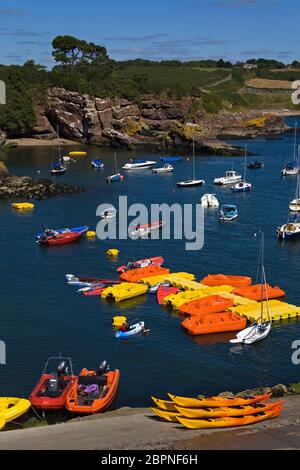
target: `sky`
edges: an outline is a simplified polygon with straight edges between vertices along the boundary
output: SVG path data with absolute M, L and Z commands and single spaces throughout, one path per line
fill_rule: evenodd
M 58 35 L 70 35 L 106 46 L 111 59 L 122 60 L 141 58 L 153 60 L 177 59 L 182 60 L 221 59 L 234 61 L 257 57 L 273 58 L 289 63 L 294 60 L 300 60 L 300 39 L 298 22 L 300 22 L 300 2 L 296 0 L 84 0 L 4 0 L 0 0 L 0 64 L 22 64 L 28 59 L 32 59 L 48 67 L 53 66 L 51 40 Z

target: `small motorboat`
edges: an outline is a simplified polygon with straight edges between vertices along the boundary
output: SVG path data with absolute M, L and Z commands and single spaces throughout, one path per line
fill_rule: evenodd
M 204 194 L 201 199 L 201 203 L 202 207 L 207 208 L 218 208 L 219 206 L 219 202 L 215 194 Z
M 125 170 L 137 170 L 148 169 L 152 168 L 157 164 L 155 163 L 157 162 L 148 160 L 142 159 L 131 159 L 130 162 L 125 164 L 122 168 Z
M 112 206 L 113 207 L 109 207 L 105 210 L 100 213 L 100 218 L 103 219 L 114 219 L 116 217 L 117 213 L 117 209 L 116 209 Z
M 252 184 L 248 183 L 244 181 L 240 181 L 240 182 L 236 184 L 231 188 L 233 192 L 238 193 L 246 192 L 250 192 L 252 189 Z
M 106 181 L 109 183 L 114 182 L 122 181 L 124 180 L 124 176 L 119 173 L 106 177 Z
M 300 237 L 300 215 L 295 213 L 289 218 L 288 223 L 287 223 L 278 228 L 277 231 L 278 238 L 282 240 L 295 238 Z
M 72 232 L 58 233 L 52 230 L 46 230 L 41 238 L 38 242 L 39 244 L 48 245 L 62 245 L 72 243 L 78 240 L 82 237 L 82 233 L 74 232 Z
M 144 322 L 141 322 L 128 326 L 128 329 L 125 331 L 120 330 L 116 332 L 115 337 L 119 339 L 125 339 L 136 335 L 144 331 L 145 329 L 145 324 Z
M 88 232 L 89 228 L 88 226 L 80 226 L 78 227 L 70 228 L 58 229 L 54 229 L 53 231 L 58 234 L 73 232 L 77 232 L 83 234 L 87 232 Z M 38 242 L 43 236 L 44 234 L 44 232 L 42 232 L 37 234 L 36 235 L 35 237 Z M 49 230 L 47 227 L 46 231 Z
M 142 237 L 149 236 L 153 231 L 160 230 L 166 223 L 167 222 L 160 220 L 162 221 L 156 221 L 149 224 L 140 225 L 140 224 L 134 227 L 130 233 L 132 237 Z
M 214 184 L 217 185 L 222 185 L 220 186 L 235 184 L 241 181 L 242 180 L 242 176 L 235 171 L 231 170 L 230 171 L 226 171 L 225 176 L 220 178 L 216 178 L 214 181 Z
M 152 173 L 156 174 L 167 173 L 172 173 L 174 171 L 174 167 L 170 164 L 165 164 L 163 167 L 157 168 L 152 169 Z
M 299 167 L 297 164 L 296 160 L 293 161 L 289 162 L 288 162 L 281 172 L 282 174 L 282 176 L 290 176 L 297 175 L 299 172 Z
M 117 285 L 121 283 L 121 281 L 117 280 L 104 279 L 95 277 L 76 277 L 75 275 L 71 274 L 66 274 L 65 277 L 66 280 L 69 285 L 73 285 L 77 287 L 92 287 L 97 284 L 104 284 L 102 285 L 108 286 Z
M 56 176 L 63 175 L 67 172 L 67 167 L 63 164 L 60 162 L 56 162 L 58 163 L 53 163 L 52 168 L 51 167 L 50 173 L 52 176 Z
M 201 186 L 205 184 L 205 180 L 201 179 L 200 180 L 192 179 L 193 180 L 189 180 L 180 182 L 177 183 L 177 186 L 182 188 L 185 187 L 190 187 Z
M 178 162 L 183 161 L 183 157 L 181 156 L 171 156 L 167 157 L 161 157 L 160 160 L 161 162 L 166 163 L 174 163 Z
M 160 257 L 152 257 L 154 258 L 150 258 L 137 261 L 130 262 L 126 265 L 122 266 L 117 269 L 117 272 L 121 274 L 122 273 L 129 270 L 136 269 L 149 266 L 152 265 L 162 266 L 164 262 L 164 258 Z
M 95 159 L 91 161 L 91 166 L 96 169 L 102 169 L 104 168 L 104 164 L 102 160 L 98 159 Z
M 66 399 L 66 408 L 72 413 L 80 415 L 88 415 L 103 412 L 112 404 L 115 398 L 118 388 L 120 373 L 118 368 L 111 372 L 107 361 L 103 361 L 100 365 L 97 371 L 90 371 L 86 369 L 83 369 L 72 385 L 68 392 Z
M 230 221 L 228 222 L 236 220 L 238 216 L 238 211 L 236 206 L 234 205 L 223 205 L 220 212 L 220 221 L 224 221 L 225 222 Z
M 260 169 L 264 168 L 264 162 L 256 160 L 251 162 L 250 163 L 247 167 L 247 168 L 252 170 L 255 169 Z
M 73 368 L 71 359 L 62 357 L 50 357 L 47 361 L 42 375 L 29 398 L 31 405 L 35 408 L 45 410 L 58 410 L 63 409 L 66 403 L 66 398 L 77 378 L 73 373 Z

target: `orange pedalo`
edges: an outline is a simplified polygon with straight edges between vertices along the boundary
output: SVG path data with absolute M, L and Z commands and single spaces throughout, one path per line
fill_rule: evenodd
M 183 327 L 188 330 L 189 334 L 193 335 L 210 334 L 224 332 L 238 331 L 246 328 L 247 320 L 234 313 L 230 312 L 223 312 L 219 313 L 204 315 L 200 317 L 196 316 L 187 318 L 181 323 Z
M 151 265 L 149 266 L 128 271 L 125 272 L 120 275 L 120 278 L 122 281 L 136 283 L 140 281 L 141 279 L 153 276 L 162 275 L 168 275 L 170 272 L 170 270 L 156 265 Z
M 68 394 L 66 400 L 66 407 L 70 412 L 81 415 L 86 415 L 93 414 L 105 411 L 112 403 L 116 395 L 118 388 L 120 373 L 118 369 L 110 372 L 108 362 L 103 361 L 99 367 L 98 372 L 83 369 L 79 375 L 72 388 Z
M 206 314 L 217 313 L 222 312 L 235 305 L 232 299 L 227 298 L 220 296 L 216 295 L 214 296 L 210 296 L 202 298 L 183 304 L 179 309 L 180 313 L 187 315 L 194 316 L 200 316 Z
M 252 282 L 251 278 L 246 276 L 236 276 L 220 274 L 216 274 L 218 275 L 209 275 L 200 281 L 200 283 L 204 284 L 211 287 L 223 285 L 228 285 L 234 287 L 250 286 Z
M 251 300 L 260 301 L 267 300 L 268 296 L 268 300 L 283 297 L 286 295 L 284 291 L 278 287 L 273 287 L 268 284 L 264 285 L 260 284 L 261 285 L 257 285 L 245 287 L 241 287 L 234 290 L 233 293 L 236 295 L 247 298 Z

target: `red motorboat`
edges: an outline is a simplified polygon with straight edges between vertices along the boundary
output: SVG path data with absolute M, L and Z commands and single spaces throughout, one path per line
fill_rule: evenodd
M 167 286 L 160 286 L 157 291 L 157 300 L 160 305 L 164 304 L 163 303 L 164 298 L 172 294 L 177 294 L 179 291 L 179 289 L 175 287 Z
M 52 246 L 55 245 L 61 245 L 70 243 L 74 242 L 78 240 L 82 237 L 82 233 L 74 232 L 67 232 L 65 233 L 60 233 L 48 236 L 47 235 L 42 237 L 39 243 Z
M 29 397 L 29 400 L 34 408 L 44 410 L 59 410 L 65 407 L 66 398 L 68 393 L 77 379 L 73 372 L 72 362 L 70 358 L 58 357 L 50 357 L 46 363 L 43 373 L 37 384 Z
M 152 231 L 160 230 L 166 223 L 166 221 L 160 220 L 159 221 L 155 221 L 148 224 L 141 225 L 139 224 L 136 226 L 132 227 L 132 229 L 130 233 L 133 238 L 144 237 L 146 237 L 150 235 Z
M 117 270 L 118 273 L 122 273 L 129 270 L 136 269 L 143 267 L 146 267 L 152 265 L 162 266 L 164 262 L 164 258 L 162 257 L 153 257 L 151 258 L 145 259 L 137 261 L 131 262 L 130 262 L 126 265 L 119 267 Z

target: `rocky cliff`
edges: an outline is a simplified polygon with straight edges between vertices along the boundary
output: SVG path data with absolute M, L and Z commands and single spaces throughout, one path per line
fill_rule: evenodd
M 170 151 L 181 148 L 189 148 L 193 137 L 198 150 L 216 154 L 231 154 L 240 153 L 239 149 L 219 140 L 225 137 L 255 137 L 259 135 L 272 135 L 280 133 L 286 129 L 283 118 L 271 113 L 254 112 L 238 113 L 222 112 L 216 115 L 209 115 L 204 110 L 201 98 L 165 99 L 156 99 L 148 95 L 138 104 L 125 99 L 103 99 L 64 90 L 60 88 L 53 88 L 48 91 L 47 101 L 34 102 L 37 123 L 31 134 L 39 136 L 55 134 L 55 129 L 59 127 L 61 137 L 89 144 L 114 147 L 123 147 L 132 150 L 138 148 L 157 151 Z

